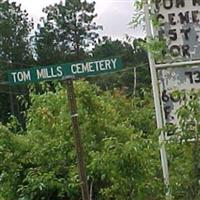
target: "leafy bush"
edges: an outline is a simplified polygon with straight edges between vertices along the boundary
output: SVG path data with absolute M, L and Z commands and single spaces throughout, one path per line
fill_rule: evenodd
M 76 81 L 75 86 L 79 115 L 79 121 L 85 153 L 85 158 L 87 165 L 87 169 L 88 181 L 91 195 L 94 200 L 109 200 L 113 199 L 117 200 L 132 199 L 163 199 L 163 190 L 162 175 L 159 158 L 159 147 L 157 143 L 157 135 L 152 135 L 155 131 L 155 125 L 152 121 L 153 114 L 153 110 L 150 98 L 146 96 L 142 99 L 129 99 L 121 95 L 118 95 L 118 91 L 111 95 L 111 93 L 102 91 L 95 86 L 83 81 Z M 76 200 L 80 199 L 80 185 L 78 175 L 74 142 L 65 89 L 59 84 L 55 87 L 55 92 L 47 91 L 42 94 L 33 93 L 30 95 L 31 99 L 31 105 L 26 114 L 26 132 L 22 133 L 14 134 L 7 128 L 3 126 L 0 127 L 0 180 L 1 184 L 0 195 L 4 200 L 34 200 L 63 200 L 65 199 Z M 11 123 L 9 126 L 15 125 L 17 123 Z

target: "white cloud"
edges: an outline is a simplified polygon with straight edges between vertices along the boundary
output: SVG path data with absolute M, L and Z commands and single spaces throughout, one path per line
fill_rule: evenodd
M 96 4 L 95 8 L 96 12 L 98 15 L 96 19 L 95 20 L 98 24 L 103 26 L 103 31 L 100 35 L 105 35 L 115 37 L 113 38 L 118 38 L 122 39 L 125 33 L 127 33 L 132 36 L 134 36 L 141 35 L 140 31 L 136 33 L 138 34 L 137 35 L 133 35 L 134 31 L 130 29 L 129 25 L 128 25 L 131 20 L 133 13 L 133 0 L 96 0 Z M 43 8 L 51 4 L 58 3 L 61 1 L 59 0 L 11 0 L 22 4 L 22 9 L 26 9 L 28 12 L 30 16 L 34 18 L 34 22 L 37 23 L 39 22 L 39 18 L 44 15 L 42 12 L 42 8 Z M 88 0 L 91 1 L 93 0 Z
M 101 22 L 104 28 L 104 34 L 107 35 L 111 35 L 116 38 L 117 37 L 118 37 L 122 38 L 125 33 L 131 33 L 128 24 L 131 20 L 132 14 L 132 1 L 107 1 L 97 1 L 97 9 L 101 10 L 102 7 L 101 6 L 103 5 L 105 9 L 102 10 L 105 12 L 98 12 L 99 14 L 97 20 L 100 24 Z M 99 4 L 98 6 L 98 2 L 102 2 Z

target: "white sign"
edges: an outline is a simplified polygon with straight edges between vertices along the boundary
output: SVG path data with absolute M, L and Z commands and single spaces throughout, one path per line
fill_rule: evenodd
M 200 66 L 194 66 L 192 67 L 180 67 L 170 68 L 159 70 L 158 71 L 158 75 L 160 90 L 160 96 L 162 107 L 164 124 L 171 124 L 178 125 L 177 112 L 177 111 L 183 104 L 184 99 L 182 98 L 186 98 L 189 99 L 194 97 L 186 96 L 184 97 L 183 93 L 189 93 L 189 91 L 200 88 Z
M 156 60 L 157 64 L 168 63 L 174 63 L 179 62 L 200 60 L 200 0 L 155 0 L 154 7 L 153 5 L 152 11 L 155 17 L 153 25 L 153 31 L 154 37 L 158 37 L 160 41 L 161 40 L 166 40 L 167 51 L 162 52 L 164 58 L 162 61 Z

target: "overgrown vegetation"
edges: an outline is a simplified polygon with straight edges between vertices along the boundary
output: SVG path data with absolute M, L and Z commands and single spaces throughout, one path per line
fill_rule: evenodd
M 76 84 L 76 93 L 79 111 L 79 121 L 85 147 L 88 179 L 93 199 L 138 199 L 144 199 L 151 197 L 151 199 L 160 199 L 162 194 L 162 175 L 159 163 L 158 145 L 152 133 L 155 131 L 155 125 L 152 121 L 153 114 L 153 110 L 150 98 L 130 100 L 120 94 L 116 90 L 114 97 L 108 92 L 103 92 L 99 88 L 84 81 L 78 81 Z M 8 128 L 1 126 L 1 133 L 0 137 L 1 145 L 0 155 L 1 165 L 1 196 L 5 199 L 80 199 L 78 179 L 70 118 L 68 113 L 65 88 L 57 84 L 55 92 L 46 92 L 42 95 L 31 93 L 31 106 L 26 113 L 26 123 L 27 131 L 17 134 L 12 133 Z M 9 128 L 15 130 L 16 123 L 10 122 Z
M 0 53 L 1 81 L 0 90 L 1 94 L 0 137 L 0 200 L 81 200 L 80 187 L 74 143 L 65 86 L 60 82 L 52 82 L 11 88 L 6 85 L 4 73 L 9 69 L 69 62 L 89 58 L 103 58 L 113 56 L 121 56 L 124 63 L 124 70 L 119 73 L 82 80 L 75 80 L 75 89 L 78 108 L 80 128 L 85 152 L 85 158 L 87 169 L 87 177 L 92 200 L 160 200 L 165 199 L 165 195 L 162 171 L 160 161 L 158 137 L 161 130 L 156 129 L 154 108 L 150 84 L 150 78 L 146 52 L 141 48 L 140 43 L 147 47 L 145 40 L 129 38 L 125 41 L 113 40 L 107 37 L 98 38 L 97 30 L 101 27 L 93 23 L 95 16 L 95 4 L 76 0 L 72 0 L 50 6 L 43 10 L 48 16 L 43 18 L 35 34 L 29 37 L 34 24 L 28 19 L 27 11 L 22 11 L 19 5 L 7 1 L 0 1 Z M 166 144 L 168 155 L 170 174 L 170 187 L 173 200 L 198 200 L 200 196 L 199 191 L 200 170 L 199 165 L 199 109 L 200 105 L 198 98 L 193 98 L 184 104 L 178 112 L 180 127 L 172 130 L 180 137 L 170 141 Z M 141 11 L 143 1 L 137 1 L 137 8 Z M 196 139 L 191 144 L 186 141 L 192 137 Z M 89 53 L 87 45 L 93 45 L 93 49 Z M 136 21 L 140 23 L 142 19 L 142 14 Z M 151 50 L 160 51 L 152 45 Z

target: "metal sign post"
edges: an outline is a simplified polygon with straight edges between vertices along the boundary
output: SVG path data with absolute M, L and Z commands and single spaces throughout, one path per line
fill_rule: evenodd
M 74 136 L 75 141 L 75 145 L 77 156 L 78 165 L 80 181 L 81 185 L 82 199 L 85 200 L 90 200 L 89 197 L 89 192 L 88 188 L 86 172 L 86 168 L 84 160 L 84 155 L 83 148 L 81 140 L 81 136 L 78 123 L 78 117 L 76 100 L 75 96 L 74 91 L 73 81 L 72 78 L 68 78 L 66 79 L 67 93 L 70 110 Z
M 151 53 L 149 51 L 148 53 L 149 61 L 151 74 L 152 84 L 154 100 L 156 115 L 157 128 L 161 128 L 163 127 L 162 116 L 160 100 L 159 96 L 158 81 L 157 77 L 154 59 Z M 164 137 L 164 133 L 162 132 L 159 138 L 160 148 L 161 161 L 163 173 L 164 181 L 167 191 L 166 196 L 169 196 L 168 187 L 169 189 L 169 175 L 168 168 L 167 157 L 165 147 L 165 142 L 164 144 L 165 139 Z M 145 1 L 144 9 L 146 26 L 147 36 L 147 40 L 152 37 L 151 31 L 151 27 L 149 19 L 149 7 L 148 0 Z
M 145 0 L 144 8 L 147 34 L 147 39 L 152 38 L 157 42 L 162 42 L 164 48 L 159 50 L 161 57 L 154 58 L 150 52 L 149 54 L 149 58 L 151 73 L 155 106 L 157 123 L 157 127 L 160 128 L 167 124 L 173 124 L 177 126 L 179 125 L 177 114 L 176 112 L 181 105 L 181 102 L 177 96 L 173 96 L 173 91 L 182 90 L 191 91 L 192 88 L 199 88 L 200 76 L 200 11 L 200 0 L 156 0 L 155 1 Z M 167 134 L 161 133 L 159 140 L 161 145 L 160 149 L 164 180 L 167 190 L 169 187 L 169 177 L 167 159 L 165 147 L 165 141 L 169 139 L 173 134 L 171 133 Z M 170 196 L 169 189 L 165 195 Z

